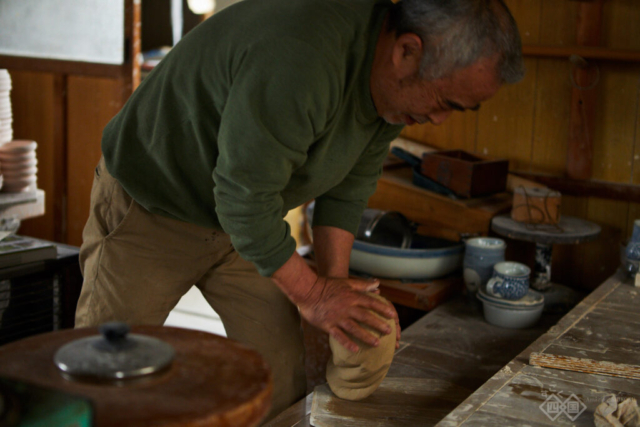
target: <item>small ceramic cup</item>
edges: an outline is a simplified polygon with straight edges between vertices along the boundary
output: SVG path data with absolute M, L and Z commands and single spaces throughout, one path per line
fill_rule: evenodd
M 640 219 L 634 220 L 634 225 L 632 235 L 626 248 L 626 255 L 629 260 L 634 261 L 640 261 Z
M 488 282 L 486 286 L 487 293 L 495 297 L 502 298 L 509 300 L 518 300 L 525 296 L 529 289 L 529 279 L 531 271 L 530 268 L 523 264 L 515 262 L 500 262 L 494 266 L 493 276 Z
M 465 253 L 463 265 L 464 271 L 463 275 L 466 288 L 469 294 L 475 294 L 480 287 L 484 287 L 488 281 L 492 276 L 494 265 L 505 260 L 505 254 L 506 244 L 504 240 L 497 238 L 477 237 L 469 239 L 465 243 Z

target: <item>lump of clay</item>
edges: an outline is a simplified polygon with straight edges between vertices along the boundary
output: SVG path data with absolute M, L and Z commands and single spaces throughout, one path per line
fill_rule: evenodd
M 385 335 L 363 324 L 361 326 L 379 338 L 379 347 L 373 347 L 353 337 L 349 337 L 358 345 L 359 350 L 354 353 L 346 349 L 332 337 L 330 337 L 330 347 L 332 351 L 332 356 L 327 365 L 327 379 L 329 387 L 338 397 L 349 400 L 361 400 L 372 394 L 378 387 L 388 372 L 395 351 L 396 337 L 396 329 L 395 320 L 385 318 L 372 311 L 370 312 L 387 323 L 391 329 L 391 334 Z M 386 299 L 375 294 L 370 295 L 390 305 Z

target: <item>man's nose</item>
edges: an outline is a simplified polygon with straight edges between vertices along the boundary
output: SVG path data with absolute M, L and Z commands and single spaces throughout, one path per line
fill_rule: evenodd
M 435 125 L 438 125 L 442 123 L 451 115 L 452 111 L 441 111 L 443 112 L 439 112 L 430 114 L 429 118 L 431 122 Z

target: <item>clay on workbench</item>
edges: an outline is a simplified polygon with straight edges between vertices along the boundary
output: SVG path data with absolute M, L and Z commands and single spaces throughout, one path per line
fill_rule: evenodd
M 341 398 L 351 400 L 361 400 L 372 394 L 378 387 L 387 374 L 394 355 L 396 339 L 396 326 L 394 320 L 385 318 L 372 311 L 370 312 L 387 323 L 391 329 L 391 333 L 384 335 L 364 325 L 361 325 L 379 338 L 379 346 L 375 347 L 370 346 L 355 338 L 351 337 L 360 349 L 354 353 L 346 349 L 331 336 L 330 340 L 332 355 L 327 365 L 327 381 L 334 394 Z M 370 295 L 390 305 L 386 299 L 375 294 Z

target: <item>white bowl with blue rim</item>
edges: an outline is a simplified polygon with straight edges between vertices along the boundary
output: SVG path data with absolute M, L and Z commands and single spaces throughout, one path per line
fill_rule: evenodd
M 534 326 L 540 319 L 544 306 L 544 295 L 532 289 L 522 298 L 518 300 L 507 300 L 489 295 L 481 287 L 477 294 L 477 298 L 482 302 L 484 315 L 486 321 L 491 324 L 505 328 L 518 329 L 526 328 Z
M 464 244 L 436 238 L 414 235 L 410 248 L 404 249 L 373 244 L 355 239 L 350 258 L 350 269 L 376 277 L 385 278 L 423 280 L 430 280 L 443 277 L 461 268 L 464 250 Z

